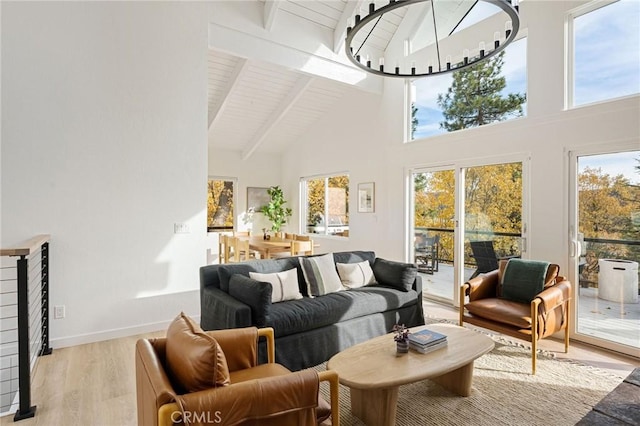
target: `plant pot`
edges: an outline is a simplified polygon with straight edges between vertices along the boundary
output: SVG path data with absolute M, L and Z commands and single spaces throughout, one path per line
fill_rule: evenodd
M 408 340 L 401 340 L 396 342 L 397 346 L 397 353 L 401 354 L 408 353 L 409 349 L 409 344 Z

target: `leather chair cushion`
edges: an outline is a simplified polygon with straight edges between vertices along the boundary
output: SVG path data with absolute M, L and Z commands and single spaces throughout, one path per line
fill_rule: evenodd
M 532 324 L 530 305 L 499 298 L 486 298 L 467 303 L 465 307 L 471 314 L 480 317 L 497 322 L 525 329 L 530 329 Z
M 266 364 L 261 364 L 251 368 L 234 372 L 231 372 L 231 379 L 234 384 L 250 380 L 289 374 L 290 372 L 287 368 L 279 364 L 273 363 L 268 363 Z M 319 393 L 318 398 L 318 404 L 316 411 L 317 425 L 328 419 L 331 415 L 331 406 Z
M 166 337 L 166 366 L 174 386 L 179 393 L 195 392 L 220 386 L 226 386 L 230 384 L 230 378 L 229 371 L 224 353 L 215 339 L 203 331 L 193 320 L 183 313 L 180 313 L 169 326 Z

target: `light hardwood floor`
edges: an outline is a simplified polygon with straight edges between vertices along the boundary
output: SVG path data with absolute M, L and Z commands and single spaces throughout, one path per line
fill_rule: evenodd
M 41 425 L 46 426 L 64 425 L 101 426 L 118 426 L 137 425 L 136 412 L 134 347 L 137 339 L 141 337 L 163 337 L 164 331 L 140 336 L 134 336 L 55 350 L 51 355 L 40 358 L 33 377 L 32 394 L 32 403 L 37 405 L 36 417 L 15 423 L 21 426 Z M 540 342 L 541 349 L 553 352 L 559 357 L 572 359 L 585 364 L 607 370 L 621 377 L 625 377 L 636 367 L 640 367 L 640 359 L 633 358 L 601 350 L 582 344 L 572 344 L 568 354 L 563 354 L 563 342 L 546 339 Z M 425 300 L 425 313 L 429 316 L 457 320 L 457 311 L 452 308 Z M 13 414 L 0 418 L 0 425 L 13 424 Z

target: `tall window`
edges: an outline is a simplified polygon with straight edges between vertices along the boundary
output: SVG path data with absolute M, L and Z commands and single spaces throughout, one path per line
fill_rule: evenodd
M 569 84 L 573 90 L 570 95 L 569 105 L 577 106 L 640 93 L 640 2 L 636 0 L 621 0 L 612 2 L 594 2 L 579 11 L 572 14 L 570 20 L 573 30 L 573 56 L 570 60 L 573 66 L 573 79 Z
M 304 178 L 301 182 L 301 190 L 304 208 L 305 229 L 309 233 L 339 236 L 347 236 L 349 221 L 349 176 L 345 174 L 337 175 L 318 176 L 311 178 Z
M 467 128 L 480 126 L 526 115 L 527 78 L 526 73 L 526 37 L 512 43 L 501 53 L 477 65 L 451 73 L 417 79 L 410 82 L 408 99 L 410 107 L 408 126 L 409 141 Z
M 208 182 L 207 222 L 207 230 L 210 232 L 229 231 L 234 229 L 234 190 L 236 183 L 234 179 L 210 178 Z

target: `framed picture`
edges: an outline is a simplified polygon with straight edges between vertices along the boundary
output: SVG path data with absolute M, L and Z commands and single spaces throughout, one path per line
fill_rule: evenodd
M 253 208 L 253 211 L 258 212 L 265 206 L 269 203 L 270 199 L 268 192 L 268 188 L 254 187 L 247 187 L 247 211 Z
M 375 204 L 375 186 L 374 182 L 367 182 L 358 184 L 358 212 L 363 213 L 369 213 L 374 212 Z

